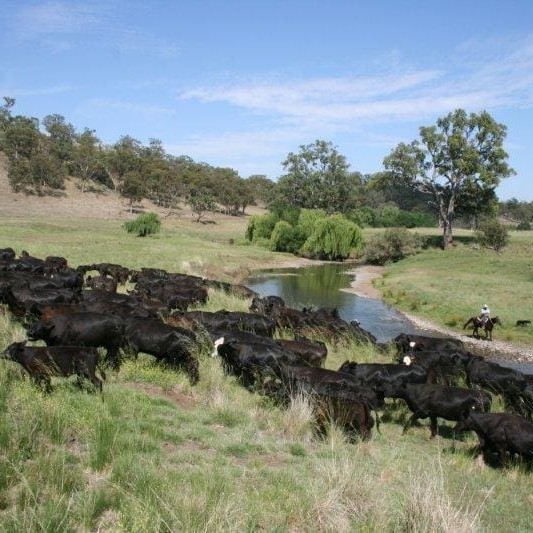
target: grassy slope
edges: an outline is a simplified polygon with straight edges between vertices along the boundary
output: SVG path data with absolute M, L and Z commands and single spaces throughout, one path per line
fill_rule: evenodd
M 491 530 L 527 530 L 531 523 L 532 476 L 517 467 L 504 471 L 483 467 L 469 456 L 476 440 L 469 436 L 453 453 L 449 434 L 430 442 L 427 424 L 400 435 L 405 409 L 391 408 L 379 432 L 369 442 L 349 444 L 335 428 L 325 440 L 314 438 L 308 405 L 302 400 L 284 411 L 259 396 L 247 392 L 223 374 L 217 360 L 205 358 L 201 361 L 201 383 L 192 389 L 183 375 L 159 368 L 149 357 L 125 364 L 118 375 L 109 371 L 104 400 L 76 390 L 70 382 L 57 382 L 54 394 L 44 397 L 9 362 L 0 362 L 0 523 L 3 531 L 131 530 L 211 531 L 216 530 L 423 530 L 468 531 L 481 528 Z M 199 273 L 214 272 L 230 278 L 245 264 L 270 262 L 271 254 L 251 247 L 227 244 L 229 238 L 240 238 L 238 231 L 192 226 L 167 226 L 159 238 L 139 239 L 123 234 L 114 222 L 70 222 L 25 220 L 5 221 L 0 227 L 0 244 L 26 250 L 38 256 L 65 255 L 74 264 L 109 260 L 135 267 L 150 266 L 181 270 L 185 266 Z M 331 351 L 327 367 L 336 368 L 344 359 L 376 360 L 379 356 L 364 348 L 353 346 Z M 25 335 L 7 316 L 0 316 L 0 348 Z M 208 309 L 246 309 L 246 303 L 213 292 Z M 393 266 L 385 283 L 400 279 Z
M 406 311 L 460 331 L 468 318 L 477 314 L 484 303 L 488 303 L 493 317 L 497 315 L 503 320 L 503 327 L 496 326 L 495 336 L 510 341 L 533 345 L 533 327 L 520 328 L 515 326 L 517 319 L 532 319 L 533 245 L 533 232 L 512 232 L 510 244 L 498 254 L 490 250 L 478 248 L 466 239 L 450 250 L 433 249 L 388 266 L 385 277 L 376 284 L 390 303 Z

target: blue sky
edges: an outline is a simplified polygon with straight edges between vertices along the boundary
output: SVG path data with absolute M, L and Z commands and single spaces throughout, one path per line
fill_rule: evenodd
M 351 169 L 367 173 L 381 170 L 383 158 L 399 143 L 417 139 L 419 126 L 435 124 L 436 119 L 457 108 L 476 113 L 484 109 L 508 128 L 506 150 L 517 175 L 503 181 L 497 192 L 501 199 L 533 200 L 533 0 L 408 1 L 308 0 L 42 1 L 0 0 L 0 96 L 16 97 L 15 113 L 42 118 L 48 114 L 60 113 L 80 131 L 89 126 L 104 143 L 113 143 L 127 133 L 147 145 L 150 138 L 161 139 L 168 154 L 189 156 L 212 165 L 235 168 L 243 178 L 262 173 L 274 180 L 283 173 L 281 163 L 290 152 L 319 138 L 331 141 L 350 163 Z

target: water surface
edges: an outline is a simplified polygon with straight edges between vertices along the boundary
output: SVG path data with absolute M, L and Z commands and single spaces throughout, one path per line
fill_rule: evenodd
M 246 286 L 254 290 L 262 296 L 274 295 L 282 297 L 288 306 L 299 309 L 303 307 L 326 307 L 337 308 L 342 319 L 347 321 L 358 320 L 363 328 L 372 333 L 381 343 L 393 338 L 401 332 L 412 333 L 420 332 L 413 323 L 398 311 L 381 300 L 362 297 L 342 290 L 349 288 L 354 276 L 348 272 L 354 265 L 338 263 L 298 268 L 272 269 L 256 273 L 245 281 Z

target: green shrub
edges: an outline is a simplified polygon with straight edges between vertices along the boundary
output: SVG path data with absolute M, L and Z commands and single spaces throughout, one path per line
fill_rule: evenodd
M 317 209 L 302 209 L 298 221 L 298 225 L 308 238 L 312 233 L 318 220 L 326 218 L 326 214 L 323 210 Z
M 435 226 L 437 222 L 435 216 L 428 212 L 412 211 L 401 210 L 397 206 L 386 204 L 375 217 L 372 225 L 375 227 L 404 227 L 408 228 L 421 227 L 430 227 Z
M 144 213 L 132 220 L 125 222 L 123 226 L 128 233 L 135 233 L 139 236 L 143 237 L 149 235 L 159 233 L 161 226 L 161 222 L 159 216 L 155 213 Z
M 375 222 L 376 216 L 375 211 L 371 208 L 367 206 L 363 206 L 356 209 L 349 214 L 349 219 L 354 222 L 361 227 L 373 226 Z
M 507 227 L 499 222 L 496 218 L 491 219 L 487 219 L 480 224 L 477 232 L 476 233 L 476 238 L 481 246 L 492 249 L 498 252 L 508 244 L 509 239 Z
M 397 261 L 405 257 L 419 252 L 424 247 L 424 240 L 420 235 L 408 232 L 406 228 L 392 228 L 374 236 L 366 243 L 364 259 L 369 263 L 382 265 L 391 262 Z
M 296 226 L 300 215 L 301 209 L 300 207 L 283 203 L 272 203 L 269 207 L 270 212 L 275 214 L 279 219 L 288 222 L 292 226 Z
M 276 224 L 279 220 L 279 217 L 274 213 L 269 213 L 264 215 L 256 215 L 251 218 L 248 224 L 245 234 L 246 239 L 253 242 L 256 242 L 262 239 L 270 239 L 273 230 Z
M 287 222 L 281 219 L 275 226 L 270 239 L 270 249 L 273 251 L 287 252 L 295 254 L 299 251 L 306 239 L 306 237 L 301 228 L 292 226 Z
M 362 232 L 358 226 L 341 215 L 334 215 L 328 217 L 320 218 L 315 222 L 312 232 L 302 247 L 302 251 L 307 252 L 320 259 L 335 260 L 343 260 L 349 257 L 352 253 L 360 250 L 364 246 Z
M 528 221 L 524 220 L 523 220 L 516 226 L 516 230 L 523 231 L 527 231 L 531 230 L 531 225 Z

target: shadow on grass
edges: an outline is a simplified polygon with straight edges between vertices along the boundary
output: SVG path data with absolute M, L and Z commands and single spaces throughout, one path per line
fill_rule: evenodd
M 443 240 L 442 235 L 431 235 L 426 237 L 426 248 L 442 248 Z M 475 243 L 476 239 L 474 235 L 454 235 L 453 240 L 455 244 L 471 245 Z

